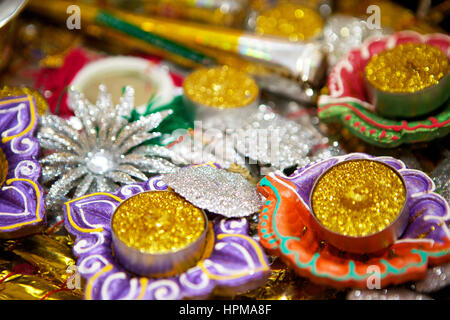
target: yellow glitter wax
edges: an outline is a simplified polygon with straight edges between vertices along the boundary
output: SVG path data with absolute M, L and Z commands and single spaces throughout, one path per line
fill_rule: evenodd
M 185 78 L 183 86 L 185 95 L 194 102 L 205 106 L 219 108 L 234 108 L 246 106 L 255 101 L 259 94 L 259 89 L 255 81 L 245 73 L 227 66 L 207 68 L 198 69 Z
M 8 166 L 9 168 L 8 162 L 6 158 L 6 156 L 1 148 L 0 149 L 0 187 L 2 186 L 6 179 L 8 172 Z
M 316 11 L 309 8 L 291 3 L 281 3 L 281 4 L 262 12 L 258 17 L 256 21 L 256 32 L 262 35 L 271 35 L 287 37 L 292 41 L 300 41 L 308 39 L 317 35 L 323 28 L 324 22 L 321 16 Z
M 113 231 L 120 240 L 128 246 L 146 253 L 156 254 L 163 253 L 174 252 L 184 248 L 195 242 L 201 235 L 204 232 L 206 223 L 202 211 L 188 202 L 180 196 L 172 192 L 166 191 L 154 191 L 141 193 L 129 198 L 120 205 L 113 216 L 112 225 Z
M 343 235 L 356 237 L 374 234 L 388 227 L 397 217 L 401 211 L 406 199 L 406 190 L 401 178 L 393 169 L 377 161 L 365 160 L 354 160 L 338 164 L 322 175 L 314 188 L 312 196 L 312 209 L 317 219 L 323 226 L 332 231 Z
M 372 57 L 365 69 L 366 78 L 373 87 L 386 92 L 409 93 L 416 92 L 436 84 L 447 74 L 450 69 L 447 56 L 438 48 L 427 44 L 415 43 L 407 43 L 398 45 L 392 49 L 384 51 Z

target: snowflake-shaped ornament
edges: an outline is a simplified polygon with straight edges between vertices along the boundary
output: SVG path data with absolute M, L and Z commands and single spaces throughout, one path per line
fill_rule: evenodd
M 148 174 L 165 173 L 169 172 L 176 167 L 173 163 L 167 160 L 171 155 L 166 148 L 158 146 L 137 147 L 144 142 L 162 134 L 152 131 L 172 112 L 168 110 L 151 114 L 131 123 L 125 118 L 134 107 L 134 89 L 130 87 L 125 88 L 119 104 L 113 105 L 111 97 L 104 85 L 100 85 L 98 98 L 96 104 L 92 104 L 79 92 L 72 87 L 69 93 L 69 102 L 75 114 L 75 122 L 66 120 L 54 115 L 46 115 L 41 118 L 38 139 L 43 149 L 55 151 L 41 159 L 43 169 L 42 180 L 44 184 L 52 182 L 46 199 L 47 206 L 51 207 L 69 195 L 73 198 L 77 198 L 85 194 L 95 192 L 106 192 L 114 190 L 120 185 L 135 183 L 135 179 L 146 182 Z M 81 129 L 74 126 L 76 122 L 80 124 Z

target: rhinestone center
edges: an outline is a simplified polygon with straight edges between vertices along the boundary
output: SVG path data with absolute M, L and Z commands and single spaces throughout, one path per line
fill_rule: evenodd
M 87 154 L 86 164 L 87 168 L 93 173 L 98 174 L 103 174 L 111 170 L 115 167 L 115 163 L 114 158 L 112 154 L 102 149 L 98 151 Z

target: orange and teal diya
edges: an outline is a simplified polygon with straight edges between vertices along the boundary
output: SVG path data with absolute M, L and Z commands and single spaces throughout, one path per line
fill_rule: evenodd
M 435 185 L 427 175 L 417 170 L 408 169 L 402 161 L 389 157 L 375 157 L 360 153 L 355 153 L 319 161 L 302 168 L 287 176 L 280 172 L 270 173 L 259 182 L 258 190 L 266 199 L 259 217 L 259 233 L 261 244 L 271 253 L 280 257 L 300 275 L 319 283 L 339 287 L 354 287 L 365 288 L 375 269 L 379 271 L 380 282 L 383 287 L 425 277 L 428 265 L 439 264 L 450 260 L 449 206 L 445 199 L 434 192 Z
M 450 132 L 450 63 L 450 36 L 443 34 L 422 35 L 409 31 L 402 31 L 389 36 L 380 38 L 376 37 L 367 39 L 360 47 L 350 50 L 344 58 L 332 69 L 327 82 L 328 93 L 320 96 L 318 103 L 318 115 L 323 122 L 339 122 L 353 134 L 368 143 L 382 147 L 395 147 L 405 143 L 412 143 L 426 141 L 445 136 Z

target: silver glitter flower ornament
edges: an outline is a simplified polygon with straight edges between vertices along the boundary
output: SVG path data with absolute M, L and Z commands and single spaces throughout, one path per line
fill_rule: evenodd
M 55 115 L 46 115 L 40 118 L 40 126 L 38 137 L 41 147 L 55 152 L 40 159 L 43 167 L 42 182 L 45 184 L 53 181 L 46 198 L 47 206 L 50 207 L 71 193 L 73 199 L 88 193 L 113 191 L 120 185 L 134 183 L 136 179 L 145 181 L 149 178 L 144 174 L 167 173 L 173 170 L 176 166 L 166 159 L 171 157 L 165 147 L 155 146 L 136 147 L 146 141 L 162 135 L 158 132 L 152 132 L 171 112 L 170 110 L 151 114 L 131 123 L 126 119 L 134 105 L 134 90 L 130 87 L 126 87 L 118 105 L 113 105 L 111 98 L 104 85 L 100 85 L 97 103 L 92 105 L 80 92 L 71 87 L 69 91 L 69 103 L 74 111 L 76 119 L 81 128 L 75 128 L 72 121 L 65 120 Z

